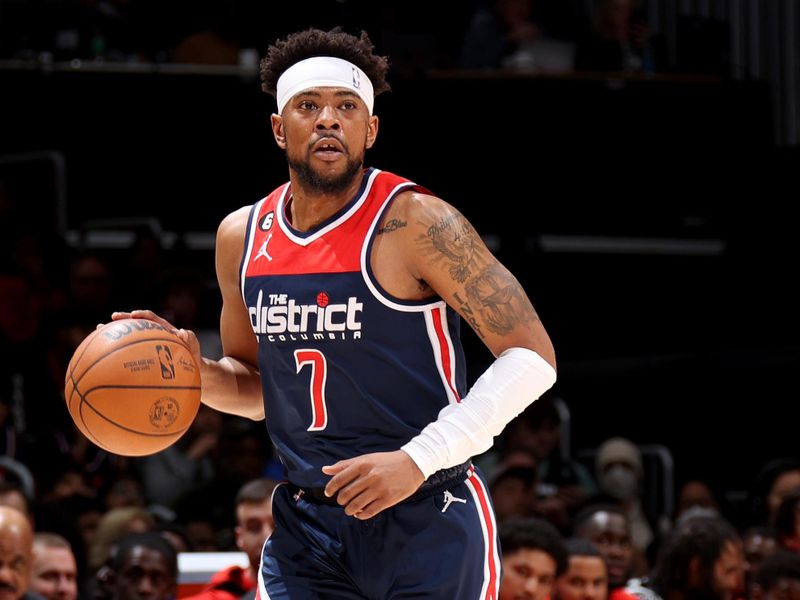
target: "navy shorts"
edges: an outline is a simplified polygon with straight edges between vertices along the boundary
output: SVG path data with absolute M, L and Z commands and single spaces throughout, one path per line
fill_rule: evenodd
M 259 600 L 389 600 L 393 599 L 496 600 L 501 571 L 495 519 L 487 485 L 471 466 L 467 472 L 422 496 L 418 494 L 366 521 L 347 516 L 341 506 L 321 503 L 292 492 L 291 485 L 280 485 L 273 495 L 273 511 L 276 527 L 265 545 L 258 587 Z

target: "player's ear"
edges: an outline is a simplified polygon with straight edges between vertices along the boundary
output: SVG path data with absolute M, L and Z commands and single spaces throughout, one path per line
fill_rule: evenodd
M 271 126 L 273 133 L 276 142 L 280 148 L 285 149 L 286 145 L 285 135 L 281 116 L 277 114 L 271 114 Z
M 366 141 L 366 148 L 371 148 L 375 142 L 378 133 L 379 125 L 379 118 L 375 115 L 371 115 L 369 119 L 368 126 L 367 136 Z

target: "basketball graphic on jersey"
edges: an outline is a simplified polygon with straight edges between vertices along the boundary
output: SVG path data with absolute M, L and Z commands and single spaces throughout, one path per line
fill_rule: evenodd
M 325 292 L 321 292 L 317 294 L 316 301 L 318 306 L 323 308 L 329 305 L 330 300 L 328 294 Z

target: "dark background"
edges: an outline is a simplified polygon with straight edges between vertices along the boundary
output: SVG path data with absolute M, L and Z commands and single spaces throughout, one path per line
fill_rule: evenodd
M 573 448 L 592 448 L 611 435 L 623 435 L 641 444 L 665 444 L 674 453 L 678 479 L 698 475 L 731 492 L 747 489 L 759 467 L 772 457 L 798 453 L 797 379 L 800 365 L 795 220 L 797 149 L 776 140 L 775 88 L 759 78 L 732 79 L 724 72 L 702 77 L 674 74 L 644 78 L 594 74 L 509 76 L 499 73 L 466 73 L 447 70 L 469 11 L 445 4 L 449 12 L 424 22 L 422 2 L 373 10 L 360 2 L 312 4 L 319 14 L 304 18 L 300 10 L 250 9 L 239 37 L 260 50 L 277 35 L 308 25 L 330 26 L 343 19 L 351 30 L 364 26 L 386 47 L 391 47 L 392 33 L 421 31 L 423 48 L 437 31 L 438 64 L 401 63 L 391 92 L 375 101 L 382 131 L 366 163 L 411 178 L 457 206 L 490 241 L 497 254 L 524 284 L 556 346 L 561 376 L 554 390 L 570 408 Z M 256 76 L 26 68 L 0 69 L 0 155 L 57 149 L 65 157 L 67 169 L 67 229 L 80 234 L 98 222 L 154 216 L 168 232 L 213 232 L 226 213 L 260 198 L 286 179 L 286 164 L 271 137 L 267 122 L 275 100 L 261 92 Z M 46 176 L 16 186 L 28 217 L 56 231 L 57 209 Z M 184 3 L 159 16 L 155 30 L 166 40 L 185 14 L 201 19 L 205 13 Z M 471 377 L 476 377 L 491 358 L 470 331 L 465 333 Z M 608 250 L 553 250 L 546 240 L 592 241 L 599 238 L 610 242 Z M 710 242 L 715 252 L 670 252 L 657 249 L 664 242 Z M 213 251 L 197 248 L 197 260 L 213 282 Z M 622 252 L 619 245 L 632 239 L 642 242 L 638 250 Z M 156 9 L 150 6 L 136 22 L 152 18 Z M 394 14 L 394 30 L 385 23 Z

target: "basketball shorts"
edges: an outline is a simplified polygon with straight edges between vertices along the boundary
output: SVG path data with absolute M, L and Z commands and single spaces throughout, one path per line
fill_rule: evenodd
M 287 484 L 279 485 L 273 496 L 273 514 L 276 526 L 264 548 L 258 588 L 259 600 L 390 600 L 395 599 L 496 600 L 501 572 L 495 518 L 488 489 L 483 478 L 470 465 L 467 470 L 435 486 L 423 488 L 410 498 L 365 521 L 345 515 L 343 508 L 319 496 Z

